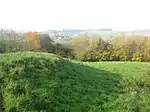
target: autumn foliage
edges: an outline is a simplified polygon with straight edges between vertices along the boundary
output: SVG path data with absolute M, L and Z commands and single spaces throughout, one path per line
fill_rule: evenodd
M 107 41 L 102 40 L 104 39 L 98 38 L 100 39 L 92 38 L 87 36 L 79 35 L 81 36 L 74 37 L 72 40 L 72 46 L 74 54 L 75 59 L 77 59 L 83 61 L 150 61 L 150 37 L 135 35 L 130 36 L 128 35 L 121 36 L 111 39 L 113 40 Z
M 37 32 L 28 32 L 26 36 L 27 41 L 38 41 L 39 40 L 39 36 Z
M 116 37 L 110 39 L 109 41 L 103 40 L 103 37 L 95 36 L 82 35 L 82 34 L 71 38 L 70 41 L 66 41 L 70 44 L 62 43 L 57 43 L 51 39 L 49 34 L 43 34 L 36 32 L 29 32 L 21 34 L 19 34 L 13 31 L 1 30 L 0 31 L 0 53 L 16 52 L 21 51 L 36 51 L 52 53 L 63 56 L 64 57 L 71 58 L 83 61 L 150 61 L 150 38 L 149 36 L 139 35 L 124 35 L 126 34 L 116 36 Z
M 36 32 L 29 32 L 26 34 L 25 41 L 26 42 L 25 45 L 27 49 L 27 50 L 34 51 L 38 51 L 36 50 L 40 49 L 40 41 L 39 34 Z

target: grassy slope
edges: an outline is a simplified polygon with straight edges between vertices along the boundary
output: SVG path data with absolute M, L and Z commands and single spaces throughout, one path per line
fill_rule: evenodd
M 150 71 L 150 63 L 134 62 L 98 62 L 94 63 L 83 63 L 86 65 L 91 66 L 98 69 L 102 69 L 106 71 L 108 71 L 114 74 L 118 73 L 121 78 L 120 82 L 123 89 L 123 93 L 119 94 L 117 98 L 112 102 L 110 102 L 107 106 L 111 107 L 114 112 L 118 112 L 122 111 L 123 108 L 125 112 L 126 111 L 129 110 L 127 111 L 136 110 L 138 107 L 141 112 L 149 112 L 150 110 Z
M 73 62 L 67 61 L 56 56 L 52 54 L 24 52 L 25 53 L 16 53 L 1 55 L 0 66 L 0 101 L 0 111 L 11 112 L 28 112 L 26 111 L 38 112 L 41 110 L 48 112 L 88 112 L 97 112 L 101 111 L 106 112 L 129 112 L 133 110 L 139 109 L 143 112 L 150 112 L 150 74 L 149 70 L 150 64 L 148 63 L 136 63 L 114 62 L 83 63 L 77 62 Z

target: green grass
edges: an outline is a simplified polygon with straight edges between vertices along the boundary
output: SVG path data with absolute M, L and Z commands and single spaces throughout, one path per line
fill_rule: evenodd
M 65 112 L 133 112 L 140 112 L 150 112 L 150 63 L 130 62 L 85 62 L 69 61 L 55 55 L 46 53 L 19 52 L 17 53 L 12 53 L 0 55 L 0 112 Z

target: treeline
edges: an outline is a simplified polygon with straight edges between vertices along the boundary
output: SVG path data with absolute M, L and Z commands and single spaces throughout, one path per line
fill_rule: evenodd
M 71 52 L 70 48 L 61 44 L 57 43 L 56 43 L 50 38 L 48 34 L 39 34 L 38 32 L 34 32 L 18 33 L 14 32 L 16 31 L 11 30 L 7 30 L 1 29 L 0 32 L 0 53 L 6 53 L 22 51 L 27 51 L 44 52 L 53 53 L 59 55 L 63 56 L 63 57 L 67 58 L 69 57 Z
M 86 35 L 80 35 L 72 38 L 72 39 L 69 44 L 64 44 L 56 43 L 50 38 L 48 34 L 40 34 L 36 32 L 21 33 L 17 33 L 11 30 L 0 30 L 0 52 L 3 53 L 11 52 L 24 51 L 32 51 L 45 52 L 52 53 L 68 58 L 84 61 L 150 61 L 150 41 L 149 37 L 140 35 L 125 35 L 123 34 L 114 38 L 110 39 L 109 41 L 105 41 L 101 38 L 97 36 L 95 37 L 90 37 Z
M 114 38 L 108 41 L 104 41 L 104 40 L 98 37 L 96 38 L 93 37 L 91 38 L 85 35 L 81 35 L 83 36 L 80 36 L 73 38 L 72 42 L 72 46 L 74 51 L 74 57 L 77 59 L 84 61 L 150 61 L 150 41 L 149 37 L 137 35 L 127 35 L 129 36 L 122 35 Z

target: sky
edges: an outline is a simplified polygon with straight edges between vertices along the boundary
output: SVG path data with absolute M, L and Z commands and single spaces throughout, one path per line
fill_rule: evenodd
M 67 29 L 71 28 L 72 29 L 91 29 L 110 28 L 118 30 L 144 29 L 150 29 L 150 12 L 149 14 L 150 9 L 149 0 L 0 0 L 0 28 L 12 29 L 17 30 L 29 30 L 42 31 L 55 29 L 56 30 Z

